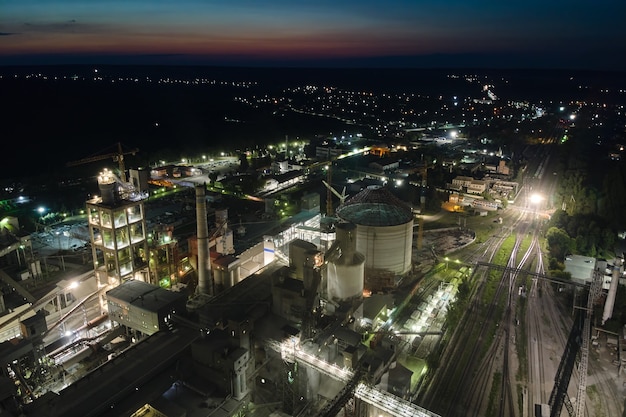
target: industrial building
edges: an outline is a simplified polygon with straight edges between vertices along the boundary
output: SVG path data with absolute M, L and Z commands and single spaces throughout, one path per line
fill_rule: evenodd
M 187 296 L 179 292 L 169 291 L 157 286 L 151 285 L 138 280 L 130 280 L 106 292 L 109 318 L 124 326 L 147 335 L 151 335 L 168 327 L 168 323 L 176 313 L 184 311 Z
M 111 172 L 106 170 L 98 176 L 98 184 L 101 195 L 89 200 L 86 204 L 95 270 L 100 286 L 115 286 L 130 279 L 150 280 L 148 272 L 148 249 L 146 235 L 146 227 L 143 200 L 133 187 L 128 187 L 128 183 L 124 183 Z
M 94 263 L 93 277 L 85 277 L 79 294 L 72 282 L 50 293 L 47 302 L 50 308 L 58 306 L 56 321 L 37 332 L 36 315 L 22 321 L 35 331 L 24 339 L 35 353 L 42 337 L 55 333 L 58 337 L 45 348 L 54 354 L 58 371 L 50 388 L 19 408 L 24 416 L 77 416 L 202 415 L 203 409 L 220 416 L 244 415 L 254 408 L 294 415 L 306 410 L 331 416 L 354 397 L 363 416 L 368 406 L 392 416 L 399 409 L 414 416 L 427 412 L 406 400 L 412 372 L 394 362 L 398 339 L 383 337 L 375 350 L 363 343 L 362 329 L 380 327 L 393 308 L 393 300 L 373 292 L 389 289 L 411 270 L 413 214 L 410 208 L 382 187 L 369 187 L 338 207 L 336 223 L 330 228 L 319 219 L 319 196 L 307 195 L 300 221 L 292 222 L 275 236 L 263 236 L 259 242 L 237 254 L 226 208 L 215 209 L 215 222 L 210 228 L 206 185 L 195 184 L 196 234 L 187 239 L 188 248 L 181 250 L 174 225 L 148 230 L 143 195 L 107 171 L 97 179 L 101 195 L 86 202 Z M 92 302 L 96 318 L 65 335 L 65 325 L 70 315 Z M 370 384 L 363 385 L 363 373 L 370 375 L 364 379 L 385 387 L 386 393 Z M 30 364 L 45 356 L 45 351 L 39 356 L 31 355 Z M 4 356 L 11 358 L 19 352 L 13 349 Z

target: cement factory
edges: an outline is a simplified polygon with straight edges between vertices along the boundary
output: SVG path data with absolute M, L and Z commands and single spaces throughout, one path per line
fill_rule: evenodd
M 150 229 L 147 220 L 147 173 L 130 169 L 130 182 L 106 170 L 97 177 L 100 194 L 85 202 L 93 270 L 62 282 L 40 300 L 28 299 L 22 307 L 2 316 L 2 359 L 5 366 L 1 404 L 11 415 L 48 417 L 63 416 L 214 416 L 369 415 L 436 416 L 410 401 L 412 371 L 395 362 L 402 340 L 389 329 L 395 303 L 391 293 L 413 268 L 413 209 L 382 186 L 370 186 L 339 204 L 334 217 L 322 218 L 318 209 L 306 210 L 276 236 L 263 235 L 255 245 L 235 254 L 227 207 L 213 210 L 215 221 L 210 220 L 206 184 L 194 184 L 196 229 L 184 257 L 172 227 Z M 426 333 L 431 315 L 424 314 L 419 328 Z M 33 275 L 41 265 L 24 255 Z
M 455 299 L 457 288 L 452 281 L 430 287 L 421 281 L 420 234 L 413 208 L 382 185 L 367 185 L 350 197 L 337 193 L 341 204 L 324 217 L 320 212 L 320 195 L 305 194 L 298 213 L 267 233 L 256 233 L 243 245 L 236 241 L 245 234 L 244 224 L 231 221 L 228 208 L 217 201 L 204 182 L 187 182 L 182 200 L 191 228 L 184 234 L 179 219 L 147 191 L 151 175 L 147 170 L 129 169 L 129 179 L 120 165 L 121 178 L 106 169 L 96 178 L 99 194 L 86 200 L 82 237 L 93 264 L 86 272 L 68 273 L 40 298 L 35 298 L 16 280 L 0 269 L 4 293 L 0 300 L 0 356 L 3 366 L 0 411 L 12 416 L 64 417 L 311 416 L 389 417 L 394 416 L 439 416 L 415 403 L 416 386 L 427 369 L 425 358 L 439 342 L 449 304 Z M 44 268 L 32 247 L 35 236 L 27 235 L 1 250 L 3 263 L 23 266 L 22 280 L 42 277 Z M 574 255 L 564 261 L 573 279 L 587 282 L 596 267 L 596 260 Z M 611 316 L 618 279 L 605 281 L 610 296 L 602 320 Z M 19 306 L 4 304 L 7 296 L 16 294 L 24 300 Z M 422 361 L 417 367 L 400 360 L 403 354 L 415 360 Z M 611 272 L 617 278 L 622 269 L 618 261 Z M 5 224 L 2 230 L 20 230 L 17 225 Z M 67 269 L 62 257 L 57 267 Z

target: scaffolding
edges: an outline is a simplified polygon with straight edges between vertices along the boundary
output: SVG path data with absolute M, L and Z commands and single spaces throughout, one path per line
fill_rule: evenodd
M 283 355 L 283 375 L 281 379 L 282 409 L 284 412 L 290 415 L 296 415 L 298 411 L 299 387 L 299 367 L 295 355 L 296 346 L 297 340 L 292 340 L 294 352 L 292 357 L 288 355 Z M 292 339 L 296 339 L 293 336 Z

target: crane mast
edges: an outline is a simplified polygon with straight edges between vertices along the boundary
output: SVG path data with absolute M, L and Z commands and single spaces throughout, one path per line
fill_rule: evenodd
M 421 177 L 420 204 L 420 215 L 418 221 L 418 228 L 417 249 L 421 251 L 423 244 L 424 219 L 424 215 L 426 204 L 426 197 L 427 177 L 428 165 L 425 161 L 421 171 Z
M 333 214 L 332 193 L 331 187 L 327 187 L 327 191 L 326 204 L 327 205 L 326 210 L 326 215 L 328 216 L 332 216 Z M 332 183 L 332 160 L 330 160 L 328 165 L 327 172 L 327 183 L 330 184 Z
M 125 155 L 134 155 L 140 150 L 136 148 L 126 151 L 123 150 L 121 142 L 116 142 L 117 149 L 116 151 L 84 158 L 74 161 L 69 162 L 65 165 L 69 167 L 85 164 L 110 158 L 112 158 L 116 163 L 117 161 L 120 173 L 120 178 L 122 182 L 126 183 L 127 181 L 126 170 L 124 160 Z

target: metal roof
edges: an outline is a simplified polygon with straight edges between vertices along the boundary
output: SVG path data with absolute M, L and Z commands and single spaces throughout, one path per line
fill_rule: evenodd
M 110 290 L 106 294 L 111 299 L 116 299 L 117 301 L 136 306 L 148 311 L 157 312 L 161 308 L 166 307 L 186 297 L 185 294 L 171 291 L 165 289 L 139 280 L 129 280 Z
M 337 214 L 340 218 L 358 225 L 371 226 L 391 226 L 405 224 L 412 220 L 413 216 L 411 207 L 396 197 L 388 190 L 380 186 L 368 186 L 368 187 L 352 197 L 346 200 L 337 210 Z

